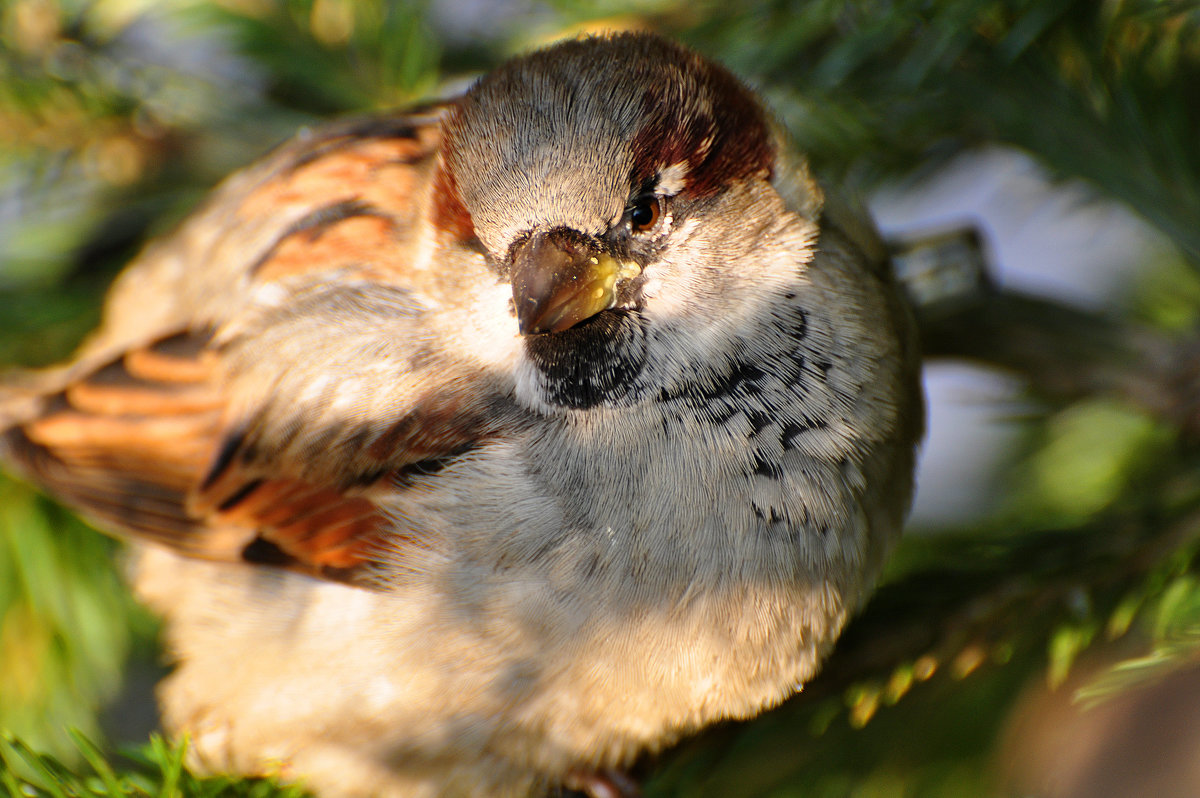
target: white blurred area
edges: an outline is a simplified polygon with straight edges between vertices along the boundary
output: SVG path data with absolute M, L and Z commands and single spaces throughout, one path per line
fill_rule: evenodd
M 1054 181 L 1031 158 L 1016 150 L 994 148 L 961 155 L 934 173 L 880 190 L 869 202 L 884 235 L 907 235 L 971 224 L 983 233 L 992 279 L 1001 287 L 1017 289 L 1093 309 L 1109 306 L 1127 282 L 1129 268 L 1143 261 L 1146 253 L 1165 246 L 1159 237 L 1124 206 L 1100 199 L 1083 183 Z M 1016 431 L 1009 419 L 1019 410 L 1020 382 L 1012 376 L 958 362 L 942 361 L 926 364 L 925 378 L 929 415 L 918 478 L 918 492 L 910 525 L 923 529 L 956 526 L 982 517 L 995 507 L 988 490 Z

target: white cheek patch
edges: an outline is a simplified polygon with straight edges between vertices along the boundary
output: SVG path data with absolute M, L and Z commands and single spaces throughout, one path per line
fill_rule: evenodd
M 693 284 L 696 277 L 686 262 L 691 255 L 685 244 L 683 250 L 666 254 L 663 260 L 651 265 L 645 273 L 646 280 L 642 285 L 642 293 L 648 302 L 653 303 L 654 312 L 669 316 L 682 313 L 694 305 Z M 688 242 L 696 235 L 700 227 L 699 220 L 692 218 L 686 220 L 677 228 L 672 231 L 672 237 L 679 242 Z M 683 281 L 675 290 L 667 290 L 663 278 L 666 273 L 674 273 L 674 277 L 668 278 L 673 282 Z
M 518 356 L 521 344 L 517 321 L 510 309 L 512 290 L 510 283 L 502 281 L 480 287 L 471 299 L 472 310 L 466 323 L 456 323 L 456 334 L 467 342 L 469 350 L 485 365 L 503 369 Z
M 556 409 L 543 400 L 544 390 L 539 372 L 536 365 L 521 353 L 516 363 L 514 386 L 514 395 L 519 405 L 524 408 L 543 415 L 549 415 L 554 413 Z
M 684 189 L 689 170 L 688 162 L 684 161 L 665 167 L 659 174 L 656 192 L 663 196 L 674 196 Z

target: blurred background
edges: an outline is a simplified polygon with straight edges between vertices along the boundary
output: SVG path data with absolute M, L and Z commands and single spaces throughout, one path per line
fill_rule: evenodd
M 1200 66 L 1200 6 L 1179 0 L 777 0 L 755 4 L 687 0 L 451 0 L 439 3 L 332 0 L 0 0 L 0 367 L 45 365 L 65 357 L 95 323 L 107 283 L 149 238 L 167 232 L 217 181 L 303 127 L 342 114 L 390 108 L 453 93 L 509 55 L 578 31 L 633 27 L 660 30 L 719 58 L 761 91 L 828 184 L 865 199 L 890 239 L 919 310 L 931 414 L 912 526 L 873 602 L 851 627 L 821 676 L 785 705 L 751 722 L 721 726 L 637 766 L 649 796 L 1167 798 L 1200 795 Z M 129 599 L 119 579 L 120 547 L 15 480 L 0 478 L 0 787 L 30 795 L 13 774 L 67 784 L 68 769 L 84 775 L 71 789 L 109 794 L 215 794 L 230 787 L 180 780 L 174 755 L 158 743 L 107 764 L 102 755 L 143 745 L 155 727 L 151 685 L 163 672 L 154 620 Z

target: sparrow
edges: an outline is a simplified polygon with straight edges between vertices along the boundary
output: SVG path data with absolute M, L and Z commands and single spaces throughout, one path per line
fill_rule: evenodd
M 149 245 L 113 284 L 101 327 L 67 366 L 8 380 L 0 405 L 0 440 L 9 466 L 111 532 L 138 541 L 129 570 L 137 594 L 162 615 L 173 672 L 158 690 L 166 730 L 189 736 L 194 766 L 207 771 L 281 775 L 326 796 L 531 796 L 573 787 L 595 795 L 634 794 L 622 768 L 715 721 L 754 716 L 809 681 L 877 577 L 911 501 L 915 448 L 923 428 L 918 356 L 909 314 L 869 220 L 828 199 L 758 98 L 725 68 L 654 34 L 620 33 L 568 40 L 507 62 L 455 99 L 407 112 L 376 115 L 309 129 L 225 183 L 172 234 Z

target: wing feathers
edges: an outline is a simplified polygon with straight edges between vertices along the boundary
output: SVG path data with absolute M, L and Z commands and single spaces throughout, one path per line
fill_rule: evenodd
M 206 334 L 184 344 L 179 340 L 133 352 L 72 383 L 46 402 L 42 414 L 3 434 L 11 457 L 34 479 L 106 527 L 164 544 L 188 555 L 219 560 L 269 563 L 342 580 L 357 581 L 377 546 L 386 518 L 370 500 L 291 478 L 228 481 L 203 496 L 198 489 L 205 474 L 211 470 L 222 435 L 224 402 L 214 387 L 212 352 L 195 345 Z
M 171 238 L 155 244 L 122 275 L 111 294 L 104 327 L 73 365 L 30 382 L 0 403 L 0 449 L 31 477 L 113 530 L 153 540 L 192 556 L 288 567 L 329 578 L 365 583 L 386 536 L 388 556 L 422 541 L 396 537 L 385 514 L 363 492 L 378 485 L 407 491 L 477 445 L 495 395 L 478 369 L 437 350 L 422 284 L 433 272 L 413 269 L 414 253 L 427 244 L 414 234 L 437 162 L 441 108 L 424 115 L 353 120 L 299 136 L 257 165 L 232 178 Z

